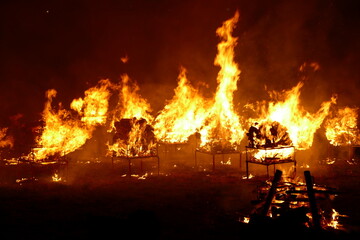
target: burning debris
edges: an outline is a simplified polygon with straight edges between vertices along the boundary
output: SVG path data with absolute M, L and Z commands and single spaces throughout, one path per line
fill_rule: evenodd
M 117 157 L 136 157 L 157 156 L 157 145 L 153 129 L 151 125 L 149 125 L 145 119 L 138 119 L 134 118 L 132 119 L 122 119 L 114 124 L 115 126 L 115 132 L 113 138 L 113 143 L 109 147 L 109 151 L 113 153 L 112 156 Z
M 16 183 L 20 185 L 32 183 L 34 183 L 38 181 L 38 179 L 34 177 L 26 178 L 26 177 L 24 178 L 16 179 Z
M 290 138 L 286 128 L 282 126 L 279 122 L 263 121 L 260 125 L 256 121 L 249 129 L 247 134 L 248 140 L 248 144 L 246 147 L 246 175 L 249 176 L 249 163 L 265 165 L 267 169 L 267 176 L 269 176 L 269 171 L 268 167 L 271 165 L 275 166 L 277 164 L 290 163 L 294 163 L 294 168 L 296 171 L 295 149 Z
M 159 173 L 160 160 L 158 154 L 158 145 L 155 137 L 153 125 L 153 116 L 150 114 L 151 110 L 150 104 L 138 93 L 139 89 L 138 85 L 130 80 L 130 79 L 127 75 L 123 75 L 121 81 L 120 85 L 115 87 L 115 88 L 118 93 L 118 102 L 115 108 L 112 112 L 112 120 L 110 125 L 111 129 L 110 132 L 113 134 L 112 143 L 107 142 L 108 150 L 108 155 L 111 156 L 113 166 L 116 158 L 128 160 L 129 175 L 131 175 L 132 167 L 132 160 L 139 158 L 142 172 L 143 159 L 148 158 L 156 158 L 158 167 L 157 168 Z
M 245 217 L 243 222 L 256 225 L 268 224 L 274 227 L 278 224 L 290 227 L 299 233 L 307 228 L 311 228 L 316 230 L 325 229 L 340 229 L 341 224 L 338 222 L 340 214 L 333 209 L 323 209 L 320 203 L 326 201 L 331 201 L 339 193 L 336 189 L 324 186 L 314 184 L 309 171 L 304 171 L 305 183 L 294 178 L 290 178 L 282 177 L 282 171 L 277 170 L 272 182 L 268 181 L 258 188 L 258 198 L 255 202 L 256 206 L 250 217 Z
M 55 182 L 61 182 L 63 180 L 61 176 L 59 176 L 59 174 L 55 172 L 53 176 L 52 177 L 52 181 Z
M 271 130 L 275 124 L 278 126 L 276 130 L 279 137 L 284 140 L 286 145 L 290 143 L 294 145 L 297 150 L 304 150 L 308 149 L 312 146 L 315 132 L 320 128 L 324 120 L 330 112 L 330 107 L 336 103 L 336 98 L 332 96 L 331 100 L 322 103 L 320 108 L 317 112 L 312 114 L 306 111 L 300 104 L 300 90 L 303 86 L 303 82 L 299 82 L 295 87 L 287 91 L 279 92 L 273 91 L 269 93 L 273 101 L 258 103 L 260 105 L 255 109 L 254 105 L 249 104 L 245 107 L 251 108 L 261 115 L 255 119 L 248 119 L 254 122 L 258 122 L 260 127 L 263 125 L 268 126 L 263 129 L 263 133 L 271 139 L 272 135 Z
M 292 142 L 287 131 L 286 127 L 283 126 L 278 122 L 263 121 L 260 125 L 256 122 L 250 127 L 248 133 L 246 134 L 248 138 L 248 147 L 257 148 L 263 147 L 267 148 L 283 146 L 292 146 Z
M 345 162 L 351 165 L 358 164 L 360 161 L 360 131 L 358 127 L 358 113 L 359 109 L 357 108 L 343 107 L 345 108 L 339 108 L 331 112 L 324 125 L 325 129 L 325 134 L 327 139 L 329 143 L 327 150 L 327 155 L 321 160 L 327 164 L 334 164 L 337 162 Z
M 157 158 L 157 171 L 159 175 L 160 159 L 158 155 L 158 145 L 156 141 L 152 126 L 148 124 L 145 119 L 138 119 L 134 118 L 132 119 L 122 119 L 118 122 L 115 122 L 115 133 L 113 137 L 113 143 L 108 145 L 108 151 L 112 158 L 112 162 L 113 166 L 116 158 L 128 160 L 128 169 L 130 177 L 132 172 L 133 159 L 140 159 L 140 171 L 143 172 L 143 159 L 150 158 Z
M 7 147 L 12 148 L 14 145 L 14 141 L 13 137 L 8 135 L 7 132 L 8 128 L 1 128 L 0 131 L 0 148 L 4 148 Z
M 344 107 L 346 108 L 340 108 L 336 113 L 332 112 L 329 117 L 325 122 L 326 136 L 329 141 L 331 145 L 337 146 L 352 145 L 360 145 L 360 132 L 357 125 L 358 117 L 358 108 Z

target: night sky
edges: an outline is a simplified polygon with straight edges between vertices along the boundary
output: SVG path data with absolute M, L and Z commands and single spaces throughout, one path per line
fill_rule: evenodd
M 330 99 L 332 94 L 337 93 L 340 106 L 360 106 L 360 70 L 360 14 L 358 1 L 326 1 L 316 0 L 294 1 L 239 1 L 226 0 L 216 1 L 182 0 L 177 1 L 153 0 L 104 0 L 100 1 L 78 0 L 34 0 L 30 1 L 4 0 L 0 4 L 0 120 L 2 127 L 7 125 L 10 117 L 20 113 L 25 121 L 35 121 L 41 118 L 40 114 L 43 109 L 46 89 L 54 88 L 59 92 L 55 102 L 62 102 L 67 109 L 72 99 L 82 97 L 84 90 L 95 85 L 100 79 L 107 78 L 114 82 L 119 81 L 121 74 L 126 73 L 139 84 L 143 97 L 147 98 L 152 106 L 155 115 L 172 96 L 180 66 L 187 68 L 190 81 L 196 86 L 204 82 L 209 86 L 203 90 L 205 95 L 212 96 L 216 87 L 216 76 L 219 69 L 212 64 L 216 55 L 216 46 L 219 40 L 215 32 L 222 22 L 232 17 L 237 9 L 240 13 L 240 20 L 233 34 L 239 38 L 236 50 L 236 60 L 242 72 L 235 97 L 237 106 L 245 103 L 263 99 L 267 97 L 266 89 L 275 90 L 290 89 L 302 78 L 306 78 L 303 90 L 304 106 L 311 110 L 317 110 L 322 102 Z M 311 70 L 299 74 L 299 67 L 304 63 L 317 62 L 321 67 L 316 73 Z M 129 56 L 129 62 L 125 64 L 119 60 L 125 56 Z

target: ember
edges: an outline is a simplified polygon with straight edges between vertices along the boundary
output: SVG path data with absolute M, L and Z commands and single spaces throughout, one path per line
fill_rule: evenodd
M 333 209 L 331 209 L 332 214 L 330 218 L 326 219 L 325 215 L 321 216 L 319 214 L 326 211 L 318 209 L 318 203 L 316 198 L 320 198 L 328 200 L 332 200 L 334 196 L 338 194 L 337 189 L 313 184 L 311 178 L 309 171 L 305 171 L 306 184 L 302 182 L 296 182 L 294 178 L 281 178 L 282 172 L 278 170 L 275 175 L 272 183 L 268 182 L 258 188 L 258 197 L 257 204 L 252 216 L 248 222 L 249 223 L 257 224 L 257 221 L 264 221 L 257 217 L 261 215 L 270 217 L 272 219 L 287 219 L 287 221 L 297 221 L 304 226 L 314 228 L 326 228 L 331 227 L 335 229 L 339 229 L 339 223 L 337 222 L 339 214 Z

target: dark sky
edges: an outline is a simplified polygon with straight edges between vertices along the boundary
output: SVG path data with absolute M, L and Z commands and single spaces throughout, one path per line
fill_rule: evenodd
M 52 88 L 58 91 L 57 101 L 62 101 L 66 108 L 71 100 L 82 96 L 84 90 L 95 85 L 101 78 L 108 78 L 114 82 L 118 81 L 121 74 L 126 73 L 139 83 L 142 95 L 148 99 L 155 112 L 163 107 L 165 100 L 172 97 L 180 64 L 188 69 L 188 77 L 195 86 L 200 82 L 206 82 L 209 86 L 206 94 L 211 97 L 216 87 L 216 75 L 219 69 L 213 66 L 218 40 L 214 31 L 227 19 L 233 16 L 237 9 L 240 13 L 240 20 L 233 34 L 240 38 L 236 50 L 236 60 L 242 72 L 235 98 L 238 103 L 245 103 L 266 98 L 265 85 L 270 89 L 279 90 L 293 87 L 303 77 L 307 78 L 303 89 L 304 105 L 315 110 L 334 93 L 339 94 L 339 105 L 360 106 L 360 78 L 360 13 L 357 1 L 306 0 L 300 1 L 262 1 L 258 0 L 246 1 L 223 0 L 215 1 L 181 0 L 170 1 L 160 0 L 103 0 L 99 1 L 83 0 L 35 0 L 29 1 L 3 0 L 0 5 L 0 121 L 5 122 L 11 116 L 21 112 L 31 121 L 39 119 L 44 103 L 46 90 Z M 310 71 L 300 74 L 298 68 L 305 62 L 319 62 L 320 70 L 316 72 Z M 119 59 L 125 55 L 129 56 L 129 63 L 123 64 Z

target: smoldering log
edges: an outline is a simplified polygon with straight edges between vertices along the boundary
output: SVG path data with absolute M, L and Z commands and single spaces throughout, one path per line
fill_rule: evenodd
M 270 189 L 266 198 L 266 200 L 261 213 L 262 216 L 267 216 L 267 214 L 269 210 L 273 199 L 276 192 L 276 190 L 278 183 L 280 180 L 282 175 L 282 171 L 278 170 L 276 170 L 272 184 Z
M 319 230 L 320 228 L 321 230 L 320 216 L 318 212 L 317 204 L 316 203 L 315 192 L 313 188 L 313 184 L 312 177 L 310 173 L 310 171 L 304 171 L 304 174 L 306 182 L 308 196 L 310 204 L 310 208 L 312 216 L 314 228 Z

